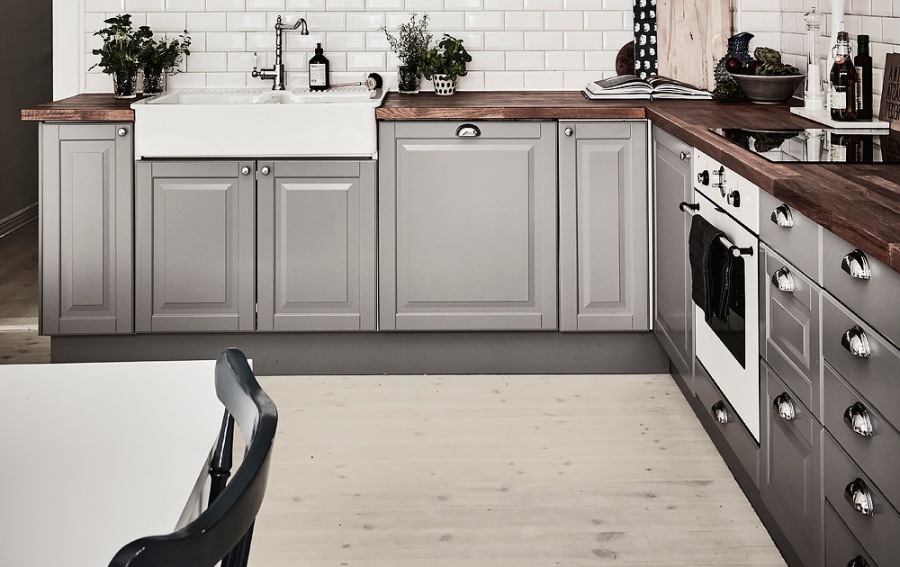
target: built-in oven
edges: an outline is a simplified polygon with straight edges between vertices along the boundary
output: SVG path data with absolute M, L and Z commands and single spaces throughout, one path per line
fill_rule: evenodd
M 696 356 L 748 429 L 758 441 L 760 428 L 759 401 L 759 302 L 758 297 L 759 275 L 759 188 L 701 152 L 694 150 L 695 193 L 695 203 L 682 203 L 682 209 L 687 214 L 699 214 L 721 233 L 719 251 L 733 256 L 729 262 L 730 303 L 720 316 L 709 317 L 699 305 L 694 304 Z

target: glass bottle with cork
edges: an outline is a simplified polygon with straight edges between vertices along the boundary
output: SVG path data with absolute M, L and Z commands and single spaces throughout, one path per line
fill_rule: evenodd
M 830 74 L 830 90 L 829 94 L 832 119 L 838 121 L 852 121 L 857 119 L 856 96 L 858 77 L 856 68 L 852 60 L 848 32 L 840 31 L 837 35 L 837 42 L 834 48 L 834 58 Z
M 856 68 L 858 79 L 856 92 L 857 94 L 857 118 L 861 120 L 869 120 L 873 118 L 872 69 L 872 59 L 869 53 L 869 35 L 861 34 L 857 36 L 858 47 L 857 54 L 854 59 L 854 64 Z

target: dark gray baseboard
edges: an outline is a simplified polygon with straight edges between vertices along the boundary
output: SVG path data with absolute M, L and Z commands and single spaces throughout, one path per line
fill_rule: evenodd
M 37 219 L 39 213 L 38 202 L 33 204 L 7 217 L 0 220 L 0 238 L 1 238 Z
M 610 374 L 667 373 L 669 361 L 653 333 L 471 332 L 376 332 L 372 333 L 266 333 L 152 334 L 109 336 L 55 336 L 51 338 L 51 362 L 89 362 L 112 361 L 214 359 L 222 348 L 234 346 L 240 348 L 254 363 L 255 371 L 261 375 L 496 374 Z

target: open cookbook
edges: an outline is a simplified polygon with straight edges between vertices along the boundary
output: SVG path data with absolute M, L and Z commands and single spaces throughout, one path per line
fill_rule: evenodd
M 712 95 L 708 92 L 688 84 L 670 78 L 659 76 L 654 76 L 644 79 L 631 75 L 623 75 L 588 83 L 582 93 L 587 98 L 593 100 L 628 99 L 661 100 L 669 99 L 696 100 L 712 100 Z

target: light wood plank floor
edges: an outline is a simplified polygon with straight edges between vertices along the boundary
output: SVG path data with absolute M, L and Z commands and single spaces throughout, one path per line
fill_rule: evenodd
M 781 556 L 669 375 L 608 376 L 504 376 L 260 377 L 260 381 L 279 407 L 280 423 L 266 500 L 257 521 L 250 563 L 257 567 L 416 567 L 654 565 L 664 566 L 729 565 L 784 566 Z
M 38 323 L 38 223 L 35 221 L 0 239 L 0 364 L 9 364 L 50 363 L 50 342 L 48 337 L 39 337 L 37 333 Z

